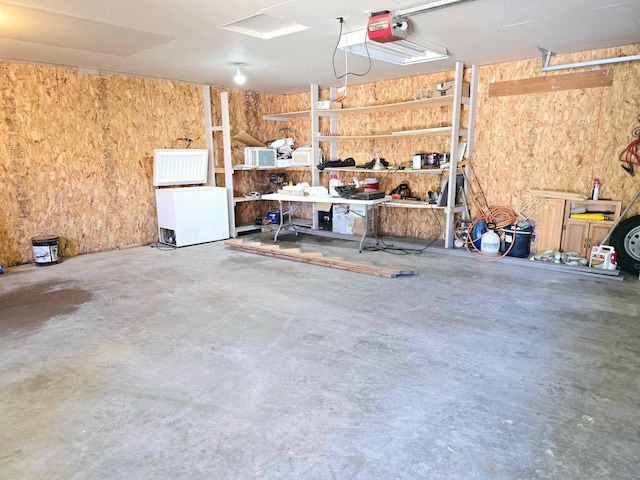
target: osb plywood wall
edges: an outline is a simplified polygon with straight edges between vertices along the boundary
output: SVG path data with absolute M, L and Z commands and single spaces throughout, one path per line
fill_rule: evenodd
M 631 130 L 638 125 L 637 119 L 640 114 L 640 62 L 614 64 L 591 68 L 610 69 L 613 74 L 613 86 L 502 97 L 488 97 L 489 85 L 494 82 L 541 77 L 541 63 L 539 58 L 480 67 L 473 170 L 490 204 L 510 206 L 517 212 L 524 206 L 530 189 L 554 190 L 590 194 L 593 178 L 599 178 L 602 185 L 601 198 L 620 199 L 625 207 L 640 186 L 640 176 L 632 177 L 621 168 L 618 156 L 632 139 Z M 450 121 L 450 108 L 433 109 L 340 117 L 338 130 L 341 134 L 382 133 L 387 131 L 448 125 Z M 337 150 L 340 158 L 353 156 L 359 164 L 371 160 L 375 149 L 393 165 L 406 164 L 414 152 L 449 152 L 448 138 L 416 137 L 408 139 L 387 139 L 340 143 Z M 453 78 L 453 71 L 349 87 L 344 107 L 408 101 L 413 92 Z M 396 209 L 382 232 L 398 235 L 434 237 L 440 230 L 432 215 L 421 211 Z M 396 184 L 407 181 L 414 195 L 424 198 L 425 192 L 439 188 L 443 178 L 425 175 L 391 174 L 378 175 L 381 180 L 381 188 L 388 192 Z M 553 65 L 638 54 L 640 45 L 554 56 Z M 582 69 L 546 74 L 561 75 Z M 630 213 L 640 212 L 640 203 Z M 468 114 L 466 109 L 463 113 L 463 124 Z M 470 79 L 468 69 L 464 79 Z
M 474 172 L 490 204 L 508 206 L 519 212 L 527 199 L 529 189 L 555 190 L 590 194 L 593 178 L 599 178 L 602 184 L 601 197 L 622 200 L 625 206 L 640 186 L 639 177 L 630 177 L 620 166 L 618 155 L 632 139 L 630 134 L 640 114 L 640 62 L 615 64 L 592 68 L 607 68 L 613 72 L 613 86 L 502 97 L 488 97 L 489 85 L 494 82 L 541 77 L 541 63 L 538 57 L 526 60 L 480 67 L 474 155 Z M 310 142 L 310 124 L 308 118 L 300 117 L 287 122 L 261 122 L 262 114 L 309 109 L 310 94 L 306 92 L 294 95 L 276 95 L 232 90 L 230 103 L 232 134 L 244 129 L 260 140 L 277 138 L 279 128 L 292 127 L 300 145 Z M 451 125 L 451 110 L 448 106 L 413 110 L 339 116 L 337 131 L 344 135 L 385 133 L 398 130 Z M 358 165 L 371 161 L 377 153 L 393 165 L 408 165 L 415 152 L 449 153 L 449 137 L 407 137 L 338 142 L 338 159 L 353 157 Z M 454 71 L 349 86 L 344 108 L 407 101 L 420 89 L 432 89 L 435 84 L 453 79 Z M 398 208 L 388 211 L 381 229 L 386 234 L 427 238 L 442 236 L 439 220 L 444 221 L 444 213 L 425 210 L 408 210 Z M 377 174 L 357 173 L 359 180 L 369 176 L 379 177 L 381 189 L 388 192 L 400 183 L 408 183 L 414 196 L 424 198 L 428 191 L 439 190 L 444 180 L 442 175 L 389 173 Z M 640 50 L 639 45 L 554 56 L 551 63 L 559 64 L 637 54 Z M 236 172 L 235 194 L 240 195 L 249 190 L 269 190 L 267 175 L 259 172 Z M 252 204 L 238 208 L 247 212 L 242 221 L 248 221 L 270 207 Z M 243 163 L 243 145 L 233 142 L 233 163 Z M 339 177 L 345 182 L 350 182 L 354 174 L 344 172 Z M 321 173 L 321 183 L 328 185 L 329 173 Z M 320 130 L 329 130 L 328 120 L 322 120 Z M 464 107 L 462 116 L 464 125 L 468 118 L 468 108 Z M 294 174 L 294 181 L 304 180 L 304 175 Z M 328 90 L 321 90 L 321 98 L 328 99 Z M 467 68 L 464 77 L 469 82 L 471 72 Z M 573 72 L 569 70 L 546 75 L 560 75 Z M 214 94 L 213 109 L 218 109 Z M 631 212 L 640 212 L 639 204 Z
M 229 105 L 230 128 L 232 138 L 244 130 L 258 140 L 268 142 L 283 137 L 295 137 L 295 147 L 310 144 L 311 138 L 308 117 L 295 118 L 288 122 L 263 121 L 263 115 L 309 109 L 309 93 L 283 95 L 225 88 L 211 87 L 211 94 L 213 125 L 222 125 L 220 93 L 227 92 L 229 96 Z M 269 171 L 235 171 L 233 184 L 234 196 L 238 197 L 250 192 L 268 193 L 274 191 L 274 186 L 269 180 Z M 236 226 L 252 224 L 256 217 L 266 215 L 268 211 L 277 207 L 277 202 L 245 202 L 235 205 Z M 214 159 L 217 170 L 216 185 L 225 185 L 224 174 L 222 170 L 224 163 L 221 133 L 214 133 Z M 244 163 L 244 144 L 232 139 L 231 145 L 232 165 Z M 296 171 L 286 171 L 286 179 L 296 183 L 310 180 L 308 173 Z
M 540 58 L 522 61 L 481 67 L 474 161 L 475 171 L 490 203 L 510 206 L 517 210 L 522 206 L 530 189 L 556 190 L 590 195 L 593 178 L 599 178 L 602 185 L 600 198 L 619 200 L 626 206 L 640 186 L 640 176 L 631 177 L 620 167 L 619 154 L 632 141 L 631 130 L 638 125 L 637 119 L 640 114 L 640 62 L 631 62 L 595 67 L 590 69 L 610 69 L 613 75 L 613 86 L 501 97 L 488 97 L 489 85 L 494 82 L 540 77 Z M 552 57 L 553 65 L 639 54 L 640 44 Z M 563 75 L 585 69 L 554 72 L 546 75 Z M 630 214 L 640 212 L 640 205 L 636 205 Z
M 189 137 L 195 140 L 193 148 L 205 148 L 203 94 L 200 86 L 173 82 L 104 74 L 96 75 L 79 73 L 75 69 L 3 61 L 0 65 L 0 87 L 2 106 L 0 116 L 0 172 L 2 179 L 0 193 L 0 265 L 11 265 L 32 261 L 31 237 L 47 234 L 59 235 L 62 256 L 69 256 L 157 240 L 157 225 L 152 176 L 153 149 L 170 148 L 177 137 Z
M 414 153 L 450 153 L 450 136 L 413 136 L 406 137 L 342 141 L 338 143 L 337 152 L 340 159 L 352 157 L 358 166 L 372 161 L 377 154 L 391 165 L 409 167 Z M 452 111 L 450 106 L 408 110 L 395 110 L 371 114 L 341 115 L 338 119 L 337 132 L 342 135 L 385 134 L 394 131 L 450 126 Z M 454 79 L 453 70 L 438 73 L 358 85 L 349 86 L 343 104 L 344 108 L 410 101 L 418 91 L 428 89 L 433 95 L 435 84 Z M 381 212 L 381 234 L 419 238 L 435 238 L 443 236 L 445 215 L 442 210 L 425 210 L 389 208 Z M 375 174 L 363 172 L 356 174 L 359 180 L 369 177 L 378 177 L 380 189 L 388 193 L 401 183 L 408 183 L 413 196 L 424 199 L 429 191 L 439 191 L 445 179 L 444 175 L 392 172 Z M 349 184 L 354 173 L 339 174 L 340 180 Z M 329 173 L 322 173 L 321 180 L 326 186 L 329 181 Z M 320 130 L 329 130 L 328 120 L 322 120 Z M 468 117 L 468 109 L 463 107 L 463 123 Z M 323 97 L 328 95 L 324 90 Z
M 46 234 L 61 235 L 62 254 L 67 256 L 156 240 L 156 216 L 152 177 L 152 149 L 170 147 L 178 136 L 195 138 L 194 147 L 205 148 L 201 86 L 114 75 L 89 75 L 65 68 L 9 62 L 0 63 L 1 113 L 0 120 L 0 172 L 2 179 L 0 221 L 0 265 L 10 265 L 31 261 L 31 237 Z M 613 86 L 506 97 L 488 97 L 489 86 L 492 82 L 540 77 L 539 58 L 481 67 L 474 158 L 475 172 L 491 203 L 521 209 L 529 189 L 561 190 L 589 194 L 594 176 L 602 182 L 601 197 L 622 200 L 625 206 L 640 186 L 639 180 L 622 171 L 617 156 L 632 139 L 630 134 L 640 114 L 640 62 L 608 65 L 613 74 Z M 279 138 L 279 128 L 292 127 L 298 146 L 311 143 L 309 118 L 302 117 L 286 122 L 263 121 L 263 114 L 309 109 L 310 93 L 280 95 L 229 89 L 232 136 L 244 130 L 263 141 Z M 338 158 L 353 157 L 359 165 L 372 160 L 376 151 L 393 165 L 407 164 L 415 152 L 449 152 L 449 138 L 414 137 L 338 143 Z M 372 133 L 449 125 L 450 108 L 441 108 L 339 117 L 338 130 L 341 134 Z M 453 71 L 350 86 L 344 107 L 390 103 L 409 100 L 416 91 L 453 78 Z M 441 231 L 437 222 L 440 211 L 388 209 L 382 228 L 383 233 L 434 239 Z M 443 177 L 434 175 L 380 173 L 381 188 L 387 191 L 406 181 L 416 197 L 441 187 Z M 553 64 L 638 54 L 640 45 L 555 56 Z M 234 194 L 269 190 L 268 175 L 261 172 L 236 172 Z M 239 225 L 267 212 L 272 206 L 249 202 L 238 207 Z M 221 124 L 219 95 L 224 89 L 212 88 L 213 125 Z M 221 133 L 215 133 L 215 167 L 223 167 Z M 232 141 L 233 164 L 243 162 L 244 144 Z M 290 171 L 289 178 L 295 182 L 307 179 L 304 173 Z M 216 174 L 216 184 L 224 185 L 224 175 Z M 322 173 L 321 181 L 328 185 L 328 174 Z M 344 173 L 346 182 L 354 175 Z M 640 212 L 638 204 L 631 213 Z

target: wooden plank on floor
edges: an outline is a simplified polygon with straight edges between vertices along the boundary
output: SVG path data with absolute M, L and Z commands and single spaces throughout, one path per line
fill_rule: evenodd
M 260 255 L 291 260 L 305 263 L 350 271 L 389 278 L 392 278 L 403 275 L 416 275 L 417 271 L 409 268 L 399 267 L 385 267 L 379 266 L 366 262 L 354 262 L 346 260 L 343 258 L 329 257 L 325 257 L 321 254 L 311 254 L 301 253 L 299 249 L 292 249 L 280 248 L 276 245 L 272 245 L 264 246 L 257 242 L 245 242 L 241 239 L 226 240 L 225 245 L 232 249 Z
M 558 75 L 549 75 L 532 78 L 500 82 L 495 82 L 489 85 L 489 97 L 518 95 L 549 92 L 565 90 L 589 88 L 611 86 L 613 82 L 613 74 L 610 68 L 596 70 Z

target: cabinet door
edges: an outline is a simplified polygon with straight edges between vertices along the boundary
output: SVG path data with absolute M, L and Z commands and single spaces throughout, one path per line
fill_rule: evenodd
M 596 245 L 600 245 L 602 241 L 608 233 L 612 225 L 605 225 L 598 223 L 590 223 L 589 236 L 590 240 L 589 245 L 589 256 L 591 247 Z
M 585 222 L 566 222 L 565 229 L 563 236 L 562 247 L 562 252 L 576 252 L 581 256 L 586 258 L 586 253 L 588 249 L 588 244 L 589 223 Z
M 542 206 L 540 210 L 540 214 L 537 226 L 537 250 L 540 252 L 546 250 L 559 250 L 561 245 L 562 229 L 565 201 L 564 199 L 544 198 L 542 201 Z

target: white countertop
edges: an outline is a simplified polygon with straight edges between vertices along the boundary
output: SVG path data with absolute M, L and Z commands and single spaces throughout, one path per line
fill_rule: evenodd
M 367 205 L 373 205 L 388 202 L 391 200 L 391 196 L 386 196 L 382 198 L 370 200 L 347 199 L 339 196 L 319 195 L 292 195 L 277 193 L 270 194 L 265 194 L 261 196 L 262 199 L 280 201 L 286 201 L 308 203 L 335 203 L 344 204 Z

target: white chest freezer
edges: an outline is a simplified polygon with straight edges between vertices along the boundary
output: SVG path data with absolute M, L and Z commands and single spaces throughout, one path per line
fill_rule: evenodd
M 159 241 L 164 244 L 180 247 L 229 238 L 229 223 L 227 188 L 204 186 L 187 186 L 174 188 L 159 188 L 155 189 L 158 223 Z M 208 155 L 208 150 L 168 149 L 170 150 L 155 150 L 154 155 L 154 186 L 184 185 L 206 183 Z
M 160 242 L 178 247 L 219 240 L 229 238 L 229 226 L 227 200 L 227 193 L 225 187 L 214 187 L 199 186 L 193 187 L 156 189 L 156 199 Z

